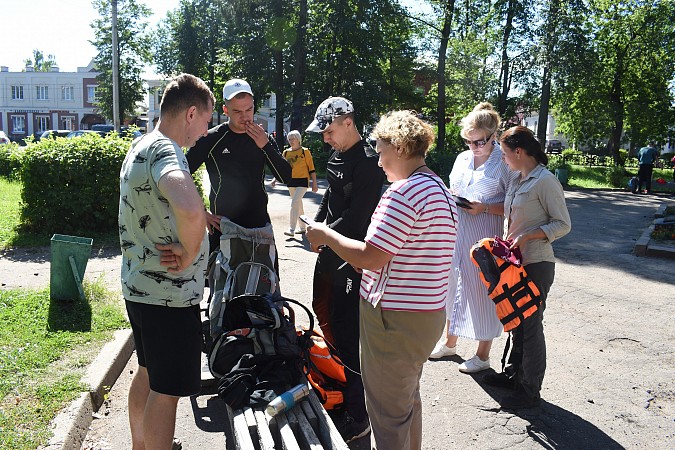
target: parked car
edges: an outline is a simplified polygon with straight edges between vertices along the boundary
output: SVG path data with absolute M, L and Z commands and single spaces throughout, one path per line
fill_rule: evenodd
M 41 134 L 37 140 L 48 138 L 67 137 L 67 135 L 72 131 L 70 130 L 46 130 Z
M 74 130 L 76 131 L 72 131 L 65 137 L 68 138 L 72 138 L 82 136 L 86 134 L 93 134 L 91 133 L 97 134 L 101 136 L 105 136 L 106 133 L 92 130 Z
M 562 153 L 563 148 L 562 143 L 560 140 L 546 140 L 545 147 L 545 152 L 548 153 L 554 154 L 558 154 Z
M 4 131 L 0 130 L 0 145 L 4 144 L 8 144 L 10 143 L 10 139 L 9 138 Z
M 142 134 L 137 128 L 131 129 L 127 126 L 121 126 L 119 133 L 120 137 L 124 137 L 131 133 L 131 137 L 134 139 L 141 136 Z M 106 124 L 96 124 L 92 125 L 91 129 L 100 133 L 105 136 L 105 135 L 114 130 L 114 126 Z

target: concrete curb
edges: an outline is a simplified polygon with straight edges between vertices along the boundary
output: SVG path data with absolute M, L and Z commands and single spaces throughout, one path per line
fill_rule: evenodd
M 656 213 L 654 214 L 655 220 L 650 226 L 645 229 L 634 245 L 634 254 L 637 256 L 652 256 L 675 259 L 675 249 L 670 245 L 664 245 L 655 240 L 651 240 L 651 234 L 654 230 L 656 220 L 665 216 L 665 210 L 670 206 L 669 203 L 662 203 L 657 209 Z
M 52 423 L 53 429 L 53 436 L 44 448 L 50 450 L 69 450 L 81 448 L 83 442 L 93 418 L 93 413 L 98 410 L 103 403 L 105 396 L 117 379 L 126 365 L 135 347 L 131 329 L 116 331 L 113 340 L 105 344 L 94 361 L 89 366 L 83 381 L 89 385 L 89 392 L 84 392 L 57 416 Z

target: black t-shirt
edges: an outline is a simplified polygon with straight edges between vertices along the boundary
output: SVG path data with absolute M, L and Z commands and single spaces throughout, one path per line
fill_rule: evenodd
M 245 133 L 235 133 L 225 123 L 210 129 L 207 135 L 198 140 L 195 146 L 190 149 L 186 155 L 191 173 L 193 173 L 205 162 L 212 189 L 209 194 L 211 212 L 226 217 L 235 223 L 246 228 L 259 228 L 271 221 L 267 209 L 268 198 L 264 185 L 264 168 L 267 163 L 275 179 L 285 182 L 291 179 L 291 167 L 275 146 L 268 142 L 262 150 L 258 147 L 253 139 Z
M 333 150 L 327 164 L 327 179 L 329 186 L 323 197 L 315 218 L 319 222 L 325 221 L 329 226 L 341 234 L 352 239 L 363 240 L 365 236 L 373 213 L 381 196 L 385 175 L 382 169 L 378 165 L 379 156 L 366 141 L 362 140 L 348 150 L 342 153 Z

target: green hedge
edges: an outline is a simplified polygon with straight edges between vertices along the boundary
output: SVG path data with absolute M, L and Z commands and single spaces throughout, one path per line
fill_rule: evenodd
M 18 178 L 22 162 L 22 158 L 24 153 L 24 149 L 14 142 L 6 145 L 0 145 L 0 176 L 8 179 L 13 180 Z
M 119 195 L 119 177 L 120 169 L 130 143 L 130 139 L 113 136 L 102 137 L 92 134 L 72 139 L 42 140 L 26 148 L 21 169 L 23 206 L 21 214 L 22 225 L 29 231 L 50 234 L 56 233 L 88 236 L 96 232 L 104 233 L 114 231 L 117 227 L 117 222 Z

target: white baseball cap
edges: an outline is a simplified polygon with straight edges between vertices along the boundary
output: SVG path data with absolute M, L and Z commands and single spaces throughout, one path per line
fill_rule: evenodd
M 241 79 L 232 79 L 227 81 L 223 88 L 223 95 L 224 99 L 229 101 L 236 95 L 243 92 L 253 95 L 250 85 L 245 80 Z
M 313 122 L 309 126 L 305 131 L 322 133 L 333 121 L 336 117 L 354 112 L 354 107 L 350 101 L 342 97 L 330 97 L 321 103 L 317 109 Z

